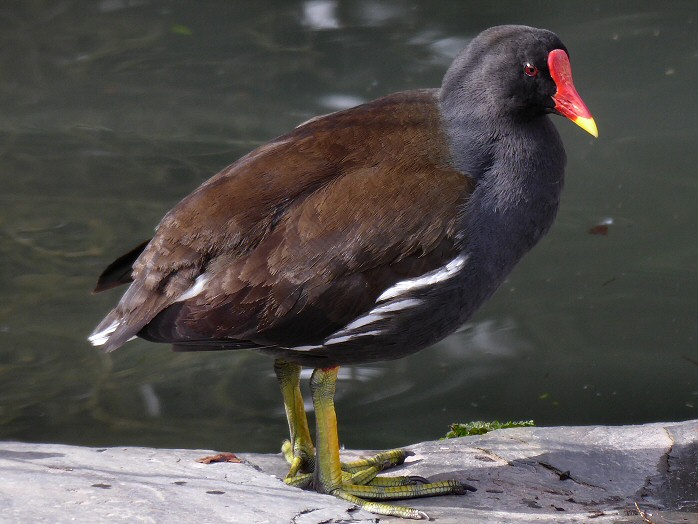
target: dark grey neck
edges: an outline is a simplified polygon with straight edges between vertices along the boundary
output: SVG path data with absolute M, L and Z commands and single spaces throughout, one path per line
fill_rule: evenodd
M 477 296 L 470 296 L 462 314 L 468 315 L 495 290 L 523 255 L 531 249 L 550 228 L 556 215 L 563 183 L 566 158 L 562 142 L 554 125 L 546 115 L 524 121 L 487 114 L 487 109 L 479 111 L 461 105 L 456 110 L 442 101 L 441 109 L 445 128 L 449 138 L 453 164 L 458 170 L 476 179 L 476 188 L 471 196 L 462 219 L 465 241 L 464 250 L 468 257 L 468 263 L 461 277 L 464 288 L 478 289 Z

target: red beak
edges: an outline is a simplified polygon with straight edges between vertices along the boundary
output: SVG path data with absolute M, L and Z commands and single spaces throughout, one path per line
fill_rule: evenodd
M 551 76 L 557 87 L 556 94 L 552 97 L 555 102 L 555 110 L 560 114 L 566 117 L 581 127 L 595 137 L 598 137 L 598 131 L 594 120 L 590 112 L 576 90 L 573 83 L 571 68 L 568 56 L 566 52 L 560 49 L 555 49 L 548 54 L 548 65 Z

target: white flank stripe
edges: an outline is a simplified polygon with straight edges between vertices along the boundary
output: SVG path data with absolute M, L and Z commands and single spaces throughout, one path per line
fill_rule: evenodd
M 375 331 L 371 331 L 358 333 L 354 334 L 350 334 L 345 336 L 334 337 L 326 341 L 323 345 L 329 345 L 336 344 L 348 341 L 357 338 L 365 336 L 371 336 L 380 334 L 382 332 L 379 330 Z
M 370 324 L 380 320 L 385 317 L 379 314 L 373 314 L 376 310 L 372 310 L 364 316 L 359 317 L 347 325 L 336 333 L 342 333 L 358 329 L 359 328 Z
M 406 299 L 388 303 L 374 308 L 364 315 L 356 319 L 334 334 L 335 336 L 345 334 L 367 325 L 371 324 L 386 318 L 386 313 L 390 313 L 418 305 L 422 302 L 417 299 Z
M 466 254 L 461 254 L 440 268 L 413 279 L 400 281 L 383 292 L 376 301 L 378 305 L 363 315 L 355 319 L 332 335 L 320 346 L 299 346 L 288 349 L 296 351 L 308 351 L 345 342 L 362 337 L 380 335 L 383 330 L 360 331 L 365 327 L 385 319 L 396 312 L 415 307 L 422 303 L 422 300 L 415 298 L 406 298 L 390 301 L 410 291 L 442 282 L 455 276 L 464 266 L 468 258 Z M 199 285 L 199 277 L 197 282 L 187 294 Z
M 441 268 L 425 274 L 417 278 L 401 281 L 386 290 L 378 297 L 377 302 L 379 302 L 393 298 L 406 293 L 412 290 L 432 285 L 446 280 L 454 276 L 465 264 L 468 258 L 466 254 L 462 254 L 457 257 Z
M 196 296 L 202 292 L 205 288 L 209 280 L 209 277 L 205 272 L 197 277 L 193 285 L 180 296 L 175 302 L 187 300 Z
M 116 330 L 120 323 L 118 321 L 114 321 L 108 326 L 102 330 L 89 336 L 88 339 L 91 344 L 95 346 L 100 346 L 106 343 L 111 334 Z
M 418 299 L 404 299 L 393 302 L 391 302 L 377 307 L 372 310 L 368 313 L 378 314 L 378 313 L 385 317 L 384 313 L 397 311 L 405 309 L 419 305 L 422 301 Z
M 379 306 L 371 310 L 366 314 L 356 319 L 340 330 L 337 334 L 348 332 L 373 323 L 385 318 L 387 313 L 393 312 L 408 308 L 413 307 L 421 303 L 421 301 L 417 299 L 404 299 Z
M 310 351 L 314 349 L 320 349 L 322 346 L 315 345 L 311 346 L 312 345 L 307 345 L 305 346 L 290 347 L 286 349 L 288 349 L 294 351 Z
M 414 299 L 404 299 L 384 304 L 373 309 L 366 314 L 358 318 L 333 334 L 321 345 L 292 347 L 287 349 L 295 351 L 308 351 L 316 349 L 320 349 L 325 346 L 342 343 L 359 337 L 379 335 L 383 331 L 375 330 L 362 332 L 357 330 L 363 327 L 383 319 L 390 313 L 419 305 L 422 300 Z

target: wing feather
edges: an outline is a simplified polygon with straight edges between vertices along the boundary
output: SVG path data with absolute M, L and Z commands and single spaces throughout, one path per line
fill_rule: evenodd
M 134 335 L 187 346 L 188 341 L 227 340 L 233 345 L 283 346 L 316 342 L 369 309 L 381 292 L 400 279 L 432 270 L 451 259 L 463 240 L 457 236 L 456 224 L 473 189 L 473 181 L 451 167 L 447 143 L 441 129 L 434 90 L 394 94 L 356 108 L 315 119 L 247 155 L 202 185 L 165 216 L 152 240 L 133 264 L 132 284 L 118 305 L 95 330 L 107 350 L 114 349 Z M 177 301 L 205 273 L 204 289 L 183 301 Z

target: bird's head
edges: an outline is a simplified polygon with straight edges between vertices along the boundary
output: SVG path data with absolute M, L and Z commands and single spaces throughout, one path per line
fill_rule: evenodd
M 594 136 L 598 136 L 596 124 L 573 84 L 568 51 L 557 35 L 549 31 L 525 26 L 509 25 L 493 27 L 478 35 L 454 61 L 445 76 L 442 88 L 442 104 L 449 106 L 457 113 L 460 109 L 478 112 L 483 118 L 510 117 L 517 119 L 531 119 L 549 113 L 565 116 Z

